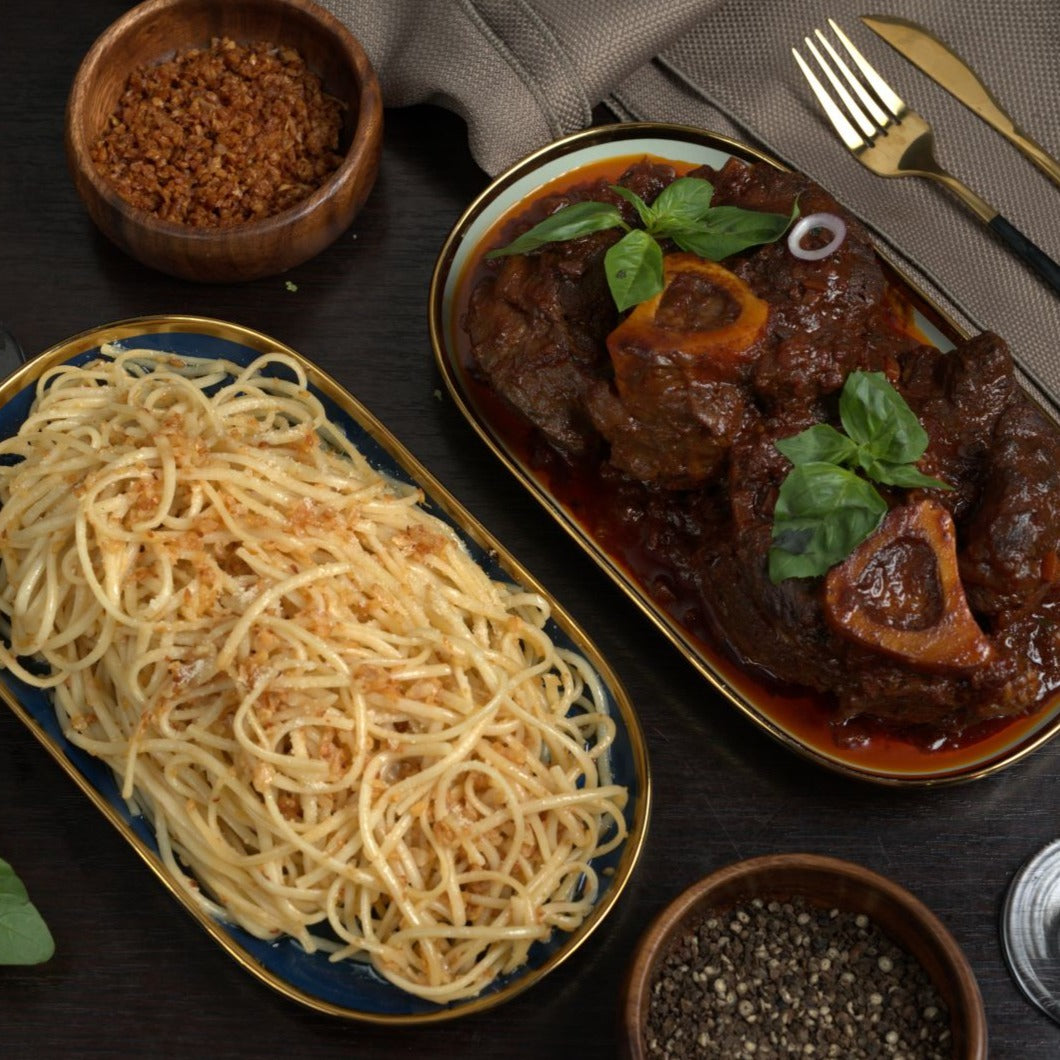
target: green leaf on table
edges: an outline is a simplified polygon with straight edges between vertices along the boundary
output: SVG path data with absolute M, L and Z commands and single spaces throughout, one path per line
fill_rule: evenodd
M 55 948 L 52 936 L 42 917 L 30 901 L 26 889 L 8 862 L 0 858 L 0 964 L 15 965 L 29 965 L 41 963 L 51 958 Z
M 662 290 L 664 285 L 663 256 L 661 248 L 654 238 L 642 229 L 633 229 L 625 234 L 619 241 L 608 249 L 604 261 L 606 275 L 613 298 L 618 309 L 622 311 L 650 298 Z
M 617 207 L 611 204 L 589 201 L 564 206 L 519 236 L 505 247 L 492 250 L 486 254 L 487 259 L 531 252 L 551 242 L 561 242 L 614 227 L 628 228 Z
M 770 578 L 775 583 L 790 577 L 812 577 L 822 574 L 842 560 L 877 528 L 887 511 L 887 504 L 869 482 L 852 471 L 824 462 L 811 462 L 796 466 L 787 476 L 781 486 L 775 506 L 772 534 L 773 545 L 768 556 Z

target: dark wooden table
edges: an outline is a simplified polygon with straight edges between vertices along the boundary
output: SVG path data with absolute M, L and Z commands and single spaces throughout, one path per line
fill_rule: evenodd
M 1060 740 L 996 777 L 945 790 L 895 792 L 844 780 L 809 766 L 762 735 L 723 703 L 501 468 L 442 394 L 427 338 L 426 295 L 435 255 L 458 214 L 487 180 L 470 159 L 463 124 L 447 112 L 426 107 L 388 113 L 382 175 L 363 213 L 336 245 L 289 275 L 240 286 L 201 286 L 172 280 L 136 265 L 96 234 L 75 196 L 63 158 L 62 127 L 66 92 L 79 60 L 99 32 L 129 5 L 121 0 L 63 3 L 5 3 L 0 18 L 0 48 L 5 68 L 0 103 L 0 313 L 31 354 L 88 327 L 139 314 L 174 310 L 222 317 L 263 330 L 316 360 L 358 396 L 570 609 L 617 668 L 644 722 L 655 781 L 655 806 L 647 846 L 636 876 L 604 929 L 556 973 L 517 1000 L 473 1018 L 406 1031 L 350 1023 L 301 1009 L 241 971 L 190 919 L 14 717 L 0 707 L 0 855 L 13 863 L 54 931 L 58 953 L 49 964 L 31 969 L 0 968 L 0 1055 L 9 1057 L 104 1056 L 609 1057 L 615 1054 L 617 999 L 632 948 L 652 915 L 688 884 L 728 862 L 769 852 L 814 851 L 854 860 L 897 879 L 944 920 L 972 962 L 986 1002 L 993 1058 L 1060 1057 L 1060 1030 L 1022 998 L 1008 976 L 999 945 L 998 916 L 1005 889 L 1021 862 L 1060 831 L 1056 808 Z

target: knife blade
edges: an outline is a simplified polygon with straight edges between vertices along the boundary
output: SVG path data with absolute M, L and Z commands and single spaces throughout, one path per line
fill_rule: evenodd
M 950 48 L 937 39 L 930 31 L 906 19 L 884 15 L 861 16 L 861 21 L 904 57 L 1010 141 L 1055 183 L 1060 187 L 1060 163 L 1029 135 L 1019 128 L 977 74 Z

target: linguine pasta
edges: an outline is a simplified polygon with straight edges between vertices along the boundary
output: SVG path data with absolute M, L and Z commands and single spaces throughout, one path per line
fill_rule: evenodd
M 533 942 L 578 927 L 595 902 L 599 883 L 590 861 L 622 843 L 627 792 L 609 777 L 607 752 L 615 732 L 598 678 L 580 656 L 556 648 L 546 631 L 548 604 L 539 596 L 493 580 L 475 563 L 449 527 L 422 509 L 420 493 L 384 480 L 326 417 L 297 361 L 276 352 L 248 366 L 105 346 L 101 357 L 83 367 L 60 365 L 41 377 L 32 409 L 18 434 L 0 445 L 0 611 L 9 623 L 10 648 L 0 646 L 0 661 L 26 683 L 51 690 L 68 740 L 113 766 L 125 794 L 153 823 L 163 861 L 203 907 L 264 939 L 289 934 L 308 950 L 368 961 L 393 984 L 437 1003 L 471 996 L 524 962 Z

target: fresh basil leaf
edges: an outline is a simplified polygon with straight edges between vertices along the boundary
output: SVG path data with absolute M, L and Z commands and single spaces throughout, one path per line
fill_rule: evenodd
M 914 465 L 928 447 L 928 436 L 909 406 L 881 372 L 854 372 L 849 375 L 840 396 L 840 416 L 846 435 L 822 423 L 774 444 L 795 466 L 781 485 L 774 514 L 773 545 L 768 556 L 771 580 L 822 574 L 845 557 L 873 531 L 886 512 L 886 504 L 871 483 L 843 465 L 858 468 L 876 482 L 903 488 L 950 488 L 946 483 L 923 473 Z
M 714 189 L 712 183 L 702 178 L 684 177 L 671 182 L 657 197 L 653 205 L 656 221 L 653 232 L 656 236 L 669 235 L 670 225 L 677 229 L 702 223 L 710 212 Z
M 773 544 L 768 557 L 770 578 L 775 583 L 790 577 L 811 577 L 820 575 L 842 560 L 877 528 L 887 511 L 887 504 L 871 484 L 851 471 L 822 461 L 797 465 L 787 476 L 781 486 L 775 507 L 772 534 Z
M 716 262 L 751 246 L 777 240 L 800 211 L 795 202 L 790 217 L 729 206 L 711 207 L 714 189 L 710 181 L 685 176 L 670 183 L 650 207 L 637 193 L 620 185 L 611 185 L 612 190 L 635 208 L 644 234 L 612 255 L 612 268 L 608 272 L 608 281 L 620 312 L 663 289 L 662 253 L 655 239 L 670 238 L 683 250 Z M 485 256 L 489 259 L 533 251 L 549 243 L 563 241 L 617 226 L 629 234 L 638 231 L 626 223 L 617 207 L 605 203 L 583 202 L 561 208 L 504 247 L 489 251 Z
M 629 228 L 615 205 L 591 201 L 587 201 L 568 205 L 560 209 L 522 234 L 504 247 L 489 251 L 485 256 L 491 258 L 526 253 L 552 242 L 565 241 L 594 232 L 616 227 Z
M 839 465 L 849 464 L 857 459 L 858 446 L 849 438 L 828 424 L 817 424 L 795 435 L 780 440 L 775 443 L 776 448 L 795 465 L 813 462 L 823 462 Z
M 799 210 L 796 204 L 791 216 L 748 210 L 733 206 L 714 206 L 700 223 L 668 233 L 681 249 L 712 261 L 719 261 L 752 246 L 773 242 L 782 236 Z
M 610 185 L 611 190 L 633 205 L 642 224 L 647 230 L 651 230 L 656 219 L 656 213 L 654 208 L 647 205 L 642 198 L 630 189 L 620 185 Z
M 625 234 L 618 242 L 608 249 L 604 261 L 606 276 L 616 306 L 621 311 L 648 299 L 660 292 L 664 287 L 663 257 L 661 248 L 654 238 L 642 229 L 633 229 Z
M 953 488 L 943 481 L 922 473 L 914 464 L 892 464 L 882 461 L 873 461 L 871 465 L 864 470 L 876 481 L 884 484 L 906 488 L 938 488 L 948 490 Z
M 840 396 L 839 408 L 841 421 L 848 435 L 865 448 L 868 457 L 891 464 L 913 464 L 922 456 L 928 446 L 928 435 L 911 409 L 883 373 L 855 371 L 848 376 Z
M 0 964 L 15 965 L 30 965 L 44 962 L 54 954 L 54 940 L 42 917 L 30 901 L 25 888 L 8 862 L 0 858 Z
M 852 471 L 822 462 L 814 462 L 795 467 L 787 476 L 779 491 L 775 507 L 775 516 L 780 519 L 811 517 L 826 519 L 838 511 L 849 509 L 867 509 L 881 516 L 886 510 L 886 505 L 872 485 Z

